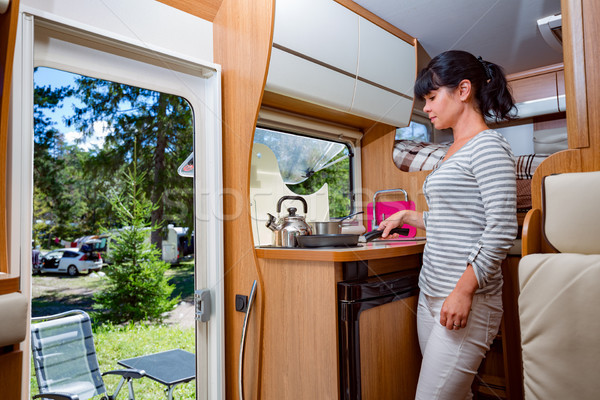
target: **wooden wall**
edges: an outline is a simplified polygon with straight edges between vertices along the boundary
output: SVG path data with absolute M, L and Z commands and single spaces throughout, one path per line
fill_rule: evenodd
M 224 198 L 225 284 L 226 370 L 227 398 L 238 398 L 238 361 L 240 341 L 244 314 L 235 311 L 235 294 L 249 295 L 253 281 L 258 279 L 259 285 L 248 329 L 245 356 L 244 381 L 244 394 L 247 399 L 260 399 L 260 371 L 263 295 L 262 287 L 251 230 L 249 191 L 251 153 L 255 126 L 264 88 L 270 55 L 274 12 L 274 0 L 256 0 L 250 1 L 224 0 L 214 20 L 214 61 L 222 66 L 223 130 L 223 182 L 227 194 Z
M 0 108 L 0 272 L 9 272 L 7 240 L 8 236 L 7 217 L 7 194 L 6 190 L 7 184 L 7 150 L 8 128 L 8 119 L 12 74 L 19 4 L 19 0 L 12 0 L 6 12 L 0 16 L 0 91 L 1 95 Z
M 527 240 L 523 242 L 524 254 L 535 252 L 554 252 L 540 233 L 543 216 L 539 210 L 542 210 L 542 181 L 545 176 L 558 173 L 596 171 L 600 170 L 600 92 L 594 89 L 600 87 L 600 28 L 597 23 L 600 13 L 600 4 L 594 0 L 561 0 L 563 28 L 563 53 L 565 72 L 565 90 L 567 105 L 567 126 L 569 149 L 552 155 L 542 162 L 535 172 L 532 182 L 532 210 L 525 219 L 528 227 Z

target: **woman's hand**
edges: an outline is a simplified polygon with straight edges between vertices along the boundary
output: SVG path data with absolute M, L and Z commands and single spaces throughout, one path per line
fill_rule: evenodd
M 400 227 L 405 224 L 404 219 L 406 210 L 401 210 L 390 216 L 380 223 L 377 229 L 383 231 L 381 238 L 387 238 L 391 230 L 397 227 Z M 396 236 L 400 236 L 397 233 Z
M 379 224 L 378 229 L 383 231 L 381 238 L 387 238 L 390 232 L 393 228 L 400 227 L 406 224 L 416 227 L 416 228 L 425 229 L 423 217 L 423 213 L 418 211 L 410 210 L 401 210 L 387 218 Z M 396 234 L 395 236 L 400 236 Z
M 457 330 L 466 327 L 471 307 L 474 294 L 478 287 L 478 283 L 472 265 L 469 264 L 457 284 L 455 288 L 446 299 L 442 306 L 440 314 L 440 324 L 451 330 Z
M 440 316 L 440 324 L 451 330 L 457 330 L 466 327 L 471 307 L 473 296 L 466 293 L 454 290 L 445 300 L 442 306 Z

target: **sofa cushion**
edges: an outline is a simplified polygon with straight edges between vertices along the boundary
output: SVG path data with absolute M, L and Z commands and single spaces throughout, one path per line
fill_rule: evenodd
M 547 176 L 543 181 L 544 219 L 544 234 L 551 245 L 562 253 L 600 254 L 600 213 L 598 208 L 600 204 L 600 170 L 595 172 L 569 173 Z
M 525 399 L 597 399 L 600 392 L 600 319 L 597 314 L 600 307 L 600 292 L 597 287 L 600 280 L 600 255 L 562 254 L 534 254 L 523 257 L 519 265 L 519 276 L 520 294 L 518 300 L 523 364 Z
M 25 296 L 20 293 L 8 293 L 10 294 L 0 295 L 0 347 L 19 343 L 25 339 L 27 331 L 28 319 L 28 302 Z

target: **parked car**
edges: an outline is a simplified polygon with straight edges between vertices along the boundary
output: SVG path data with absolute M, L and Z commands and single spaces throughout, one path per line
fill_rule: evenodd
M 74 276 L 85 272 L 100 271 L 102 267 L 102 260 L 101 255 L 97 252 L 74 248 L 65 248 L 48 252 L 41 257 L 41 263 L 38 268 L 34 268 L 34 273 L 51 272 L 62 273 L 66 273 L 71 276 Z

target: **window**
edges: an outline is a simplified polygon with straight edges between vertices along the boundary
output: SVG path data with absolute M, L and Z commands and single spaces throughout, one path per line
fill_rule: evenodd
M 431 125 L 412 120 L 408 127 L 398 128 L 396 131 L 395 140 L 412 140 L 416 141 L 427 142 L 431 141 Z
M 354 207 L 352 162 L 353 154 L 353 149 L 350 143 L 315 137 L 270 128 L 256 127 L 254 142 L 264 144 L 272 150 L 277 160 L 282 178 L 287 187 L 293 192 L 300 195 L 306 195 L 314 193 L 326 183 L 328 184 L 329 212 L 330 218 L 342 217 L 351 213 Z

